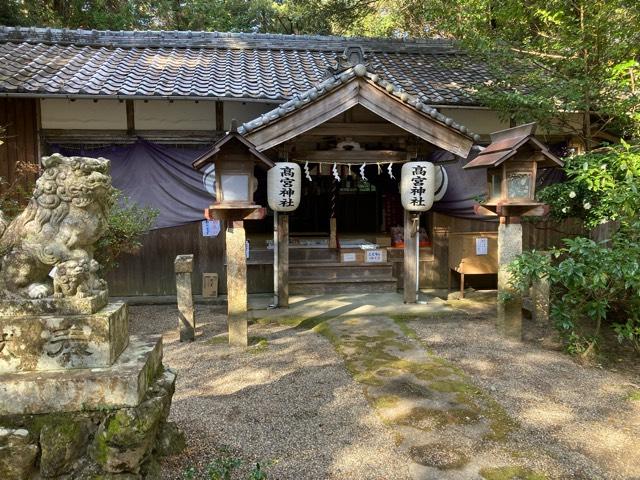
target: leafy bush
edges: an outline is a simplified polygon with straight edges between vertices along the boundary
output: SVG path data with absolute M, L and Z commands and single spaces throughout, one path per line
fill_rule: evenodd
M 101 266 L 103 272 L 111 270 L 118 266 L 117 259 L 124 253 L 134 253 L 141 245 L 141 236 L 153 226 L 159 212 L 155 209 L 141 206 L 133 202 L 119 191 L 114 189 L 112 207 L 108 219 L 108 229 L 101 239 L 97 242 L 94 256 Z
M 640 354 L 640 245 L 637 240 L 640 233 L 640 221 L 615 234 L 610 245 L 599 244 L 590 239 L 581 237 L 564 240 L 564 247 L 553 250 L 552 258 L 535 251 L 527 252 L 517 258 L 509 267 L 512 286 L 522 293 L 526 293 L 535 279 L 547 277 L 552 285 L 551 316 L 566 341 L 568 352 L 588 356 L 597 345 L 603 325 L 614 329 L 620 341 L 630 341 Z
M 568 181 L 543 188 L 538 194 L 539 200 L 550 205 L 552 217 L 559 219 L 570 217 L 582 218 L 589 228 L 610 221 L 620 221 L 628 226 L 637 218 L 640 211 L 640 146 L 632 146 L 624 142 L 620 145 L 598 149 L 586 154 L 566 159 L 564 168 Z

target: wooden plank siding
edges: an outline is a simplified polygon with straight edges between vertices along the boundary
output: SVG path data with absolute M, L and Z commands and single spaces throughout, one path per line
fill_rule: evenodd
M 39 163 L 39 145 L 37 100 L 31 99 L 23 99 L 5 98 L 0 100 L 0 126 L 6 127 L 6 136 L 4 145 L 0 145 L 0 176 L 5 182 L 12 183 L 16 178 L 16 167 L 19 162 Z
M 120 261 L 120 266 L 108 275 L 110 293 L 115 296 L 158 295 L 175 295 L 175 275 L 173 269 L 173 261 L 178 254 L 194 254 L 193 293 L 200 296 L 202 289 L 202 273 L 217 273 L 219 277 L 219 293 L 226 294 L 226 275 L 224 263 L 224 230 L 216 237 L 202 237 L 199 222 L 182 226 L 155 230 L 144 236 L 143 246 L 137 253 L 125 255 Z M 448 280 L 448 232 L 468 232 L 497 231 L 497 222 L 461 219 L 433 213 L 432 249 L 421 249 L 420 264 L 420 284 L 422 288 L 446 288 Z M 551 222 L 523 223 L 523 248 L 542 250 L 560 244 L 562 239 L 584 232 L 578 220 L 570 219 L 558 224 Z M 248 293 L 268 293 L 273 291 L 273 279 L 272 252 L 260 252 L 252 250 L 251 258 L 248 262 Z M 398 287 L 402 287 L 402 256 L 390 255 L 390 259 L 394 264 L 394 274 L 398 279 Z

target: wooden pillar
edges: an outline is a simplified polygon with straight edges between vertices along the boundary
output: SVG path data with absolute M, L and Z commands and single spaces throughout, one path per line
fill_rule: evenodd
M 520 295 L 509 285 L 510 277 L 507 267 L 516 257 L 522 253 L 522 226 L 516 217 L 501 217 L 498 232 L 498 291 L 497 314 L 497 327 L 500 334 L 506 337 L 517 339 L 521 339 L 522 333 L 522 301 Z
M 404 303 L 417 303 L 417 277 L 418 273 L 417 268 L 418 252 L 417 229 L 414 221 L 415 215 L 410 212 L 405 210 L 404 215 L 404 273 L 403 277 L 404 283 Z
M 281 308 L 289 308 L 289 292 L 288 288 L 289 276 L 289 215 L 286 213 L 278 213 L 278 220 L 277 230 L 278 268 L 277 270 L 278 274 L 277 291 L 278 301 L 277 306 Z
M 133 135 L 135 131 L 135 125 L 134 104 L 134 100 L 126 100 L 125 102 L 126 110 L 127 132 L 128 135 Z
M 227 262 L 227 285 L 229 342 L 230 346 L 239 346 L 246 347 L 248 343 L 247 302 L 247 270 L 245 245 L 246 237 L 243 220 L 231 222 L 231 227 L 227 229 L 225 234 Z
M 191 276 L 193 269 L 193 254 L 188 255 L 178 255 L 174 262 L 174 267 L 176 276 L 177 303 L 179 314 L 178 325 L 180 341 L 193 341 L 195 338 L 195 327 L 196 329 L 192 291 L 192 283 Z

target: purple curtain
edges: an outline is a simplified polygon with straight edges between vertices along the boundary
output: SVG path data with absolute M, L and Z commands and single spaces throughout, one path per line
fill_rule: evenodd
M 130 145 L 120 145 L 91 149 L 71 149 L 52 146 L 51 150 L 70 156 L 104 157 L 111 160 L 111 172 L 113 185 L 138 204 L 155 208 L 160 211 L 154 229 L 181 225 L 203 219 L 203 210 L 211 204 L 213 199 L 203 186 L 202 173 L 193 169 L 190 164 L 209 147 L 203 146 L 188 148 L 179 148 L 155 144 L 141 139 Z

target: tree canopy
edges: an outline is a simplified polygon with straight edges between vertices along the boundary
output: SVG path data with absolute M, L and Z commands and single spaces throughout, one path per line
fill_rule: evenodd
M 493 70 L 496 81 L 472 86 L 480 102 L 501 112 L 515 122 L 536 121 L 543 125 L 557 121 L 575 132 L 588 150 L 603 139 L 634 138 L 640 133 L 640 95 L 637 84 L 640 73 L 640 3 L 627 0 L 531 0 L 525 3 L 518 0 L 464 0 L 456 2 L 444 0 L 103 0 L 5 0 L 0 6 L 0 23 L 7 25 L 40 26 L 115 30 L 130 29 L 206 30 L 298 34 L 327 34 L 400 37 L 444 37 L 458 40 L 461 46 L 482 60 Z

